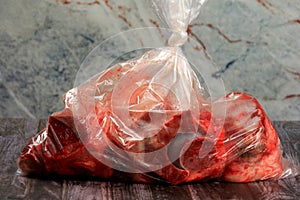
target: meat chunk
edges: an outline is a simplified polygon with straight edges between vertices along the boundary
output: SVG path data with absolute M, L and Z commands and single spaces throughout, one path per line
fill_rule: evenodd
M 124 87 L 115 92 L 115 84 L 131 85 L 121 78 L 128 73 L 138 79 L 129 65 L 118 65 L 103 73 L 98 77 L 94 77 L 84 84 L 67 92 L 65 96 L 65 107 L 62 111 L 52 114 L 49 118 L 46 128 L 36 135 L 23 150 L 19 159 L 19 168 L 26 175 L 34 174 L 85 175 L 96 177 L 150 183 L 160 181 L 165 181 L 175 185 L 196 181 L 204 181 L 216 178 L 223 181 L 240 182 L 246 182 L 280 177 L 284 172 L 281 153 L 280 142 L 276 132 L 266 114 L 256 99 L 243 93 L 231 93 L 208 106 L 204 106 L 202 97 L 193 101 L 199 101 L 199 108 L 179 110 L 180 104 L 175 94 L 160 85 L 152 84 L 146 80 L 135 86 L 130 98 L 121 99 L 128 94 Z M 211 107 L 218 104 L 226 108 L 226 119 L 221 119 L 211 111 Z
M 263 109 L 256 99 L 243 93 L 230 93 L 225 97 L 227 112 L 224 128 L 226 132 L 226 140 L 224 143 L 227 153 L 228 161 L 223 175 L 221 179 L 226 181 L 237 182 L 246 182 L 269 179 L 270 178 L 279 177 L 283 171 L 281 156 L 280 141 L 275 130 Z
M 55 113 L 49 118 L 46 129 L 42 131 L 32 139 L 22 152 L 19 161 L 19 167 L 24 174 L 28 175 L 32 174 L 39 175 L 37 174 L 48 175 L 52 174 L 65 175 L 83 175 L 96 176 L 104 178 L 107 178 L 112 176 L 114 170 L 106 166 L 89 153 L 86 147 L 88 144 L 84 145 L 78 136 L 74 122 L 75 120 L 67 108 L 64 111 Z M 97 151 L 104 153 L 105 146 L 98 143 Z

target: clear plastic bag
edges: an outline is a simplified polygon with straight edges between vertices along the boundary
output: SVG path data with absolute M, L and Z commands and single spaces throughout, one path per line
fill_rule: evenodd
M 129 180 L 139 182 L 146 182 L 165 181 L 173 184 L 214 179 L 236 182 L 247 182 L 272 178 L 279 178 L 297 174 L 297 169 L 292 167 L 283 159 L 278 136 L 266 114 L 259 104 L 254 98 L 242 93 L 232 93 L 213 101 L 207 97 L 205 89 L 182 52 L 181 47 L 188 39 L 187 32 L 188 25 L 199 13 L 203 1 L 191 0 L 153 0 L 154 6 L 159 14 L 173 32 L 168 41 L 169 47 L 151 50 L 147 52 L 140 58 L 129 60 L 115 65 L 109 69 L 93 77 L 83 84 L 68 91 L 64 96 L 65 106 L 63 111 L 52 114 L 49 118 L 47 127 L 32 139 L 22 152 L 19 161 L 19 167 L 21 172 L 26 175 L 34 174 L 85 175 L 118 180 Z

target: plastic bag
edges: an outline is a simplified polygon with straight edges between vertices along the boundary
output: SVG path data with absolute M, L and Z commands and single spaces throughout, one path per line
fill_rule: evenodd
M 34 137 L 24 149 L 19 159 L 19 167 L 22 174 L 29 175 L 35 174 L 42 175 L 56 174 L 61 175 L 85 175 L 116 180 L 127 180 L 146 183 L 160 181 L 165 181 L 173 184 L 214 179 L 237 182 L 245 182 L 285 177 L 296 173 L 283 158 L 277 134 L 266 114 L 254 98 L 242 93 L 231 93 L 213 102 L 206 97 L 205 90 L 179 47 L 184 44 L 188 37 L 186 31 L 189 23 L 197 16 L 204 1 L 192 0 L 153 0 L 154 7 L 173 32 L 168 41 L 169 47 L 148 51 L 140 58 L 120 63 L 90 79 L 85 83 L 67 92 L 64 97 L 65 107 L 63 111 L 52 114 L 49 118 L 46 128 Z M 226 116 L 221 115 L 226 109 Z

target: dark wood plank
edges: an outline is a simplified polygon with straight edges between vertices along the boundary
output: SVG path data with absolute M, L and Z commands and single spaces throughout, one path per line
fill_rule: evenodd
M 282 121 L 278 121 L 273 123 L 274 126 L 277 131 L 282 142 L 292 142 L 299 143 L 300 137 L 300 121 L 292 121 L 286 122 Z
M 36 199 L 51 199 L 55 200 L 62 199 L 63 186 L 63 180 L 45 180 L 41 179 L 24 177 L 19 175 L 14 175 L 12 183 L 11 181 L 10 187 L 7 194 L 7 199 L 29 199 L 27 200 Z
M 108 182 L 84 181 L 86 182 L 71 181 L 67 181 L 66 192 L 64 196 L 65 199 L 75 199 L 73 200 L 82 199 L 112 199 L 116 200 L 127 199 L 129 200 L 134 199 L 148 200 L 153 198 L 150 187 L 150 185 L 146 184 L 130 184 L 124 183 Z
M 188 186 L 190 189 L 192 199 L 245 199 L 253 200 L 266 199 L 299 199 L 300 195 L 300 183 L 299 178 L 289 178 L 276 181 L 261 181 L 250 183 L 224 183 L 220 182 L 196 184 L 189 184 Z
M 153 194 L 153 199 L 171 199 L 175 200 L 188 199 L 192 199 L 189 189 L 187 185 L 177 186 L 158 185 L 151 185 L 151 187 L 150 187 Z
M 0 189 L 1 199 L 61 199 L 62 189 L 62 181 L 54 181 L 34 179 L 23 177 L 17 174 L 17 168 L 18 170 L 17 161 L 19 156 L 21 152 L 30 139 L 40 130 L 39 125 L 41 120 L 33 119 L 0 119 L 0 161 L 1 165 L 0 170 Z
M 16 196 L 23 192 L 23 188 L 15 188 L 11 186 L 14 179 L 14 175 L 17 169 L 17 160 L 20 153 L 22 149 L 25 145 L 25 141 L 26 141 L 24 132 L 27 120 L 15 119 L 0 119 L 0 161 L 1 165 L 0 170 L 0 193 L 4 198 L 8 198 L 10 194 L 12 196 Z M 32 129 L 34 129 L 34 127 L 31 123 Z M 11 191 L 9 195 L 7 191 Z
M 212 183 L 206 183 L 189 185 L 189 186 L 193 199 L 214 199 L 212 200 L 219 199 L 253 199 L 253 195 L 250 190 L 249 192 L 248 186 L 247 184 L 243 184 L 225 183 L 216 182 Z
M 274 125 L 279 135 L 283 151 L 283 156 L 287 158 L 294 165 L 298 165 L 299 167 L 300 159 L 300 122 L 298 121 L 291 121 L 289 122 L 275 122 Z M 293 170 L 296 171 L 297 169 Z

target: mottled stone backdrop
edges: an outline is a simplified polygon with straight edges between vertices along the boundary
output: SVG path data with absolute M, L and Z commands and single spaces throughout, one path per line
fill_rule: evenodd
M 47 118 L 50 114 L 63 108 L 62 97 L 63 93 L 73 87 L 76 74 L 82 61 L 91 50 L 107 38 L 113 35 L 129 29 L 153 26 L 165 26 L 152 11 L 149 2 L 145 0 L 98 0 L 67 0 L 0 0 L 0 113 L 0 117 Z M 190 34 L 199 44 L 193 48 L 194 53 L 205 46 L 208 52 L 220 69 L 213 75 L 223 79 L 226 91 L 244 91 L 256 97 L 262 104 L 272 120 L 300 120 L 300 4 L 298 0 L 208 0 L 197 19 L 192 24 L 189 30 Z M 112 43 L 108 51 L 115 48 L 120 48 L 119 44 Z

